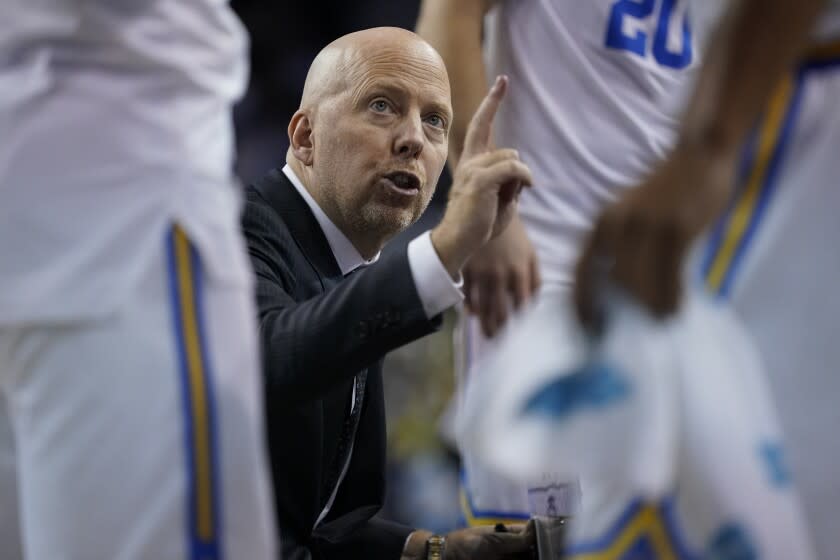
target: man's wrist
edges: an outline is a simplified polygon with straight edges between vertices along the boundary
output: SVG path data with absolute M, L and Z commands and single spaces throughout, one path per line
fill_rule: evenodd
M 407 248 L 407 255 L 413 281 L 427 318 L 431 319 L 462 301 L 464 297 L 462 290 L 463 284 L 462 278 L 453 279 L 441 259 L 431 240 L 431 232 L 425 232 L 410 242 Z
M 433 536 L 432 532 L 421 530 L 416 530 L 410 534 L 406 541 L 400 560 L 426 560 L 426 544 L 429 538 Z
M 426 560 L 443 560 L 445 553 L 446 537 L 437 534 L 428 538 L 426 544 Z
M 444 226 L 440 225 L 430 232 L 430 238 L 433 246 L 441 262 L 453 280 L 457 282 L 461 274 L 461 270 L 467 259 L 467 257 L 461 254 L 461 249 L 456 242 L 452 240 L 445 230 Z

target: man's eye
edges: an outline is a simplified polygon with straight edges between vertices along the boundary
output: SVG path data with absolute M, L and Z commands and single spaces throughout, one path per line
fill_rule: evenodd
M 427 118 L 427 123 L 435 127 L 440 128 L 444 128 L 444 122 L 443 118 L 438 115 L 432 115 Z
M 390 107 L 387 101 L 379 99 L 372 102 L 370 106 L 374 111 L 379 112 L 384 112 L 388 111 Z

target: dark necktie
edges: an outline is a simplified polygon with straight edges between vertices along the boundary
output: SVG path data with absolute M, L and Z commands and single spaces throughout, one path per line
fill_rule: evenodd
M 355 402 L 349 414 L 345 417 L 334 458 L 331 464 L 325 487 L 324 498 L 324 505 L 334 491 L 351 451 L 362 408 L 367 373 L 366 369 L 355 376 Z
M 335 489 L 345 465 L 349 458 L 359 421 L 364 399 L 367 374 L 367 368 L 355 375 L 354 382 L 355 397 L 353 401 L 353 405 L 344 420 L 340 434 L 338 444 L 334 458 L 330 465 L 322 496 L 324 500 L 322 506 L 325 506 Z M 343 277 L 346 279 L 359 269 L 355 269 Z

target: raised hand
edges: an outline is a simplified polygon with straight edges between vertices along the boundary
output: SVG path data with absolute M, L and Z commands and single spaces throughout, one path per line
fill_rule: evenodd
M 463 270 L 464 282 L 465 302 L 468 312 L 478 317 L 485 336 L 492 337 L 503 327 L 512 311 L 517 309 L 534 296 L 539 288 L 541 282 L 536 252 L 520 220 L 515 216 L 512 221 L 501 234 L 474 253 Z
M 461 159 L 455 171 L 446 212 L 440 224 L 432 233 L 432 241 L 444 265 L 453 277 L 457 275 L 471 255 L 508 225 L 514 214 L 519 190 L 524 186 L 531 186 L 532 180 L 530 170 L 520 160 L 517 151 L 508 149 L 494 149 L 492 139 L 493 121 L 507 89 L 508 81 L 506 77 L 499 77 L 479 107 L 472 119 L 466 135 L 464 148 Z

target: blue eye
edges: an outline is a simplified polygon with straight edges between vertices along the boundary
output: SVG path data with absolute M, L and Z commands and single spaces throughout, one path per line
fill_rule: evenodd
M 443 118 L 438 115 L 432 115 L 427 118 L 427 122 L 434 127 L 439 128 L 444 128 L 445 124 Z
M 386 112 L 390 107 L 387 101 L 380 99 L 376 99 L 378 100 L 373 101 L 370 106 L 374 111 L 379 112 Z

